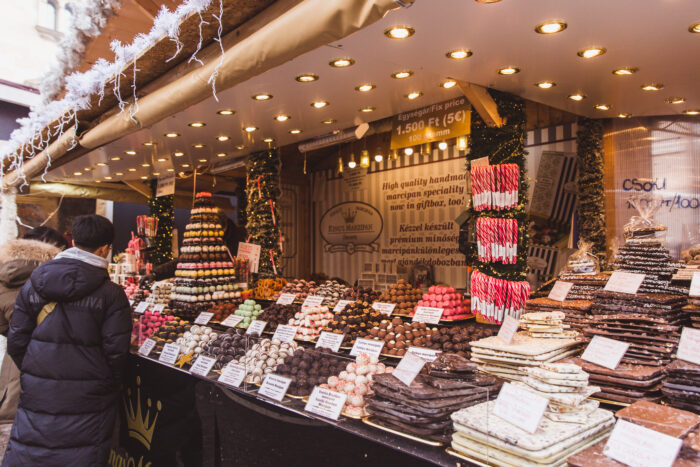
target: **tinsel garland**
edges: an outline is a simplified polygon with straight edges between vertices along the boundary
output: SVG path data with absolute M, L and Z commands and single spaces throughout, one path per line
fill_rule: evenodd
M 274 149 L 253 154 L 249 158 L 247 163 L 246 194 L 246 229 L 249 236 L 249 242 L 261 246 L 258 277 L 274 277 L 282 274 L 281 267 L 280 230 L 279 226 L 280 216 L 277 206 L 277 202 L 281 192 L 279 185 L 281 164 L 278 152 Z
M 578 123 L 577 141 L 578 175 L 577 181 L 578 191 L 578 201 L 577 212 L 579 220 L 579 229 L 580 239 L 592 243 L 592 252 L 600 259 L 602 269 L 606 265 L 606 233 L 604 175 L 603 144 L 603 125 L 601 121 L 585 118 L 579 118 Z
M 525 131 L 526 117 L 523 99 L 516 96 L 493 90 L 489 91 L 497 105 L 499 114 L 505 122 L 502 127 L 489 127 L 476 112 L 472 113 L 471 131 L 467 170 L 471 169 L 471 161 L 488 156 L 490 165 L 512 163 L 517 164 L 520 170 L 518 206 L 508 211 L 476 211 L 472 209 L 472 222 L 476 222 L 476 217 L 515 218 L 518 222 L 518 252 L 516 264 L 485 263 L 478 261 L 475 243 L 469 243 L 467 258 L 476 270 L 488 275 L 511 281 L 525 280 L 527 271 L 527 251 L 529 243 L 528 225 L 529 221 L 526 209 L 528 202 L 528 185 L 525 164 Z
M 149 261 L 155 266 L 168 262 L 172 260 L 172 242 L 174 211 L 174 195 L 168 195 L 159 197 L 153 196 L 149 199 L 149 203 L 150 215 L 158 219 L 158 226 L 156 235 L 152 240 L 152 249 L 149 253 Z

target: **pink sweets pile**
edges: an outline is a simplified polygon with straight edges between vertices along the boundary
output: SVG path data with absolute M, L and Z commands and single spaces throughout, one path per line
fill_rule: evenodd
M 454 287 L 440 286 L 431 286 L 427 293 L 423 294 L 422 299 L 417 302 L 416 308 L 420 306 L 428 307 L 443 308 L 442 320 L 454 320 L 466 318 L 472 316 L 470 309 L 470 299 L 464 298 L 462 294 L 457 292 Z M 411 315 L 412 317 L 415 312 L 415 308 Z
M 174 319 L 174 316 L 170 315 L 164 315 L 158 312 L 147 311 L 137 319 L 134 319 L 132 331 L 132 341 L 139 345 L 141 345 L 147 338 L 151 337 L 160 326 L 165 322 Z

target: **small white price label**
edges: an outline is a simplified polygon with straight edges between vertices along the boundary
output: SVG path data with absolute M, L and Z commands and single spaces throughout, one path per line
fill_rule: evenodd
M 134 303 L 134 300 L 132 299 L 129 300 L 129 305 L 133 307 Z
M 700 365 L 700 329 L 691 328 L 687 327 L 683 327 L 677 352 L 677 358 L 683 360 Z
M 338 420 L 347 399 L 347 394 L 334 391 L 316 386 L 313 390 L 305 407 L 305 411 L 333 420 Z
M 700 297 L 700 272 L 694 272 L 692 278 L 689 292 L 689 296 L 692 297 Z
M 148 356 L 154 347 L 156 343 L 154 340 L 149 338 L 144 341 L 139 348 L 138 353 L 143 356 Z
M 500 328 L 497 336 L 508 344 L 510 344 L 519 327 L 519 320 L 509 315 L 506 315 Z
M 254 320 L 253 320 L 248 327 L 246 331 L 246 334 L 255 334 L 259 336 L 261 336 L 263 331 L 268 323 L 266 321 Z
M 565 301 L 567 296 L 574 284 L 570 282 L 560 281 L 556 281 L 548 296 L 549 299 L 557 301 Z
M 621 419 L 619 418 L 603 450 L 603 454 L 609 457 L 632 467 L 671 467 L 674 463 L 682 445 L 682 440 Z
M 417 306 L 412 321 L 430 324 L 438 324 L 445 309 L 441 308 L 433 307 Z
M 342 311 L 349 304 L 354 303 L 354 301 L 350 300 L 339 300 L 336 304 L 333 310 L 335 313 Z
M 175 363 L 178 357 L 180 350 L 179 345 L 174 343 L 165 343 L 162 351 L 159 357 L 159 361 L 164 363 L 171 364 L 171 365 Z
M 136 313 L 144 314 L 148 307 L 148 303 L 144 301 L 141 301 L 136 307 L 134 311 Z
M 516 426 L 530 433 L 535 433 L 549 401 L 550 400 L 511 383 L 505 383 L 502 387 L 494 406 L 493 413 L 499 417 Z
M 273 374 L 268 374 L 263 381 L 261 386 L 258 391 L 258 394 L 272 399 L 277 401 L 281 401 L 284 398 L 292 379 Z
M 408 386 L 410 386 L 415 378 L 427 362 L 415 353 L 407 352 L 403 357 L 392 373 L 394 377 L 395 377 Z
M 229 327 L 235 327 L 243 321 L 244 317 L 233 314 L 232 314 L 228 316 L 221 322 L 221 325 Z
M 640 274 L 617 271 L 614 271 L 603 289 L 607 291 L 631 294 L 636 294 L 638 290 L 645 278 L 645 274 Z
M 223 368 L 221 374 L 218 379 L 218 381 L 232 387 L 239 387 L 246 375 L 246 370 L 245 366 L 241 365 L 232 365 L 230 364 Z
M 321 306 L 323 302 L 325 299 L 325 297 L 311 295 L 306 298 L 302 304 L 302 309 L 309 308 L 318 307 L 316 306 Z
M 389 303 L 375 302 L 372 304 L 372 308 L 378 311 L 382 314 L 389 316 L 392 314 L 397 304 Z
M 356 356 L 362 353 L 372 356 L 379 356 L 382 350 L 384 345 L 384 341 L 371 339 L 357 338 L 351 350 L 350 355 L 352 356 Z
M 205 325 L 210 321 L 214 314 L 213 312 L 201 312 L 196 319 L 195 318 L 194 324 L 201 325 Z
M 322 331 L 319 337 L 315 347 L 318 348 L 326 348 L 331 350 L 334 352 L 338 352 L 339 349 L 346 334 L 338 334 L 330 332 Z
M 166 305 L 164 304 L 158 304 L 152 307 L 153 312 L 155 312 L 162 313 L 165 309 Z
M 272 339 L 278 339 L 282 342 L 292 342 L 296 334 L 298 327 L 289 325 L 278 325 Z
M 292 293 L 281 293 L 276 302 L 277 304 L 284 305 L 288 305 L 293 303 L 296 298 L 297 295 Z
M 195 361 L 190 369 L 190 373 L 199 375 L 205 377 L 207 376 L 213 367 L 216 362 L 215 358 L 200 355 Z
M 581 356 L 582 359 L 613 370 L 617 367 L 620 361 L 624 356 L 629 347 L 628 343 L 623 342 L 599 336 L 594 336 Z
M 419 347 L 412 346 L 408 348 L 407 353 L 413 353 L 417 355 L 426 361 L 431 362 L 435 360 L 441 352 L 440 350 L 431 349 Z

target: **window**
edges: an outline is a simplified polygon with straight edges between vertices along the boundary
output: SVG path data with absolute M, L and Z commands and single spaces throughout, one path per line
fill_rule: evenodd
M 66 5 L 62 10 L 61 8 L 60 16 L 58 19 L 58 30 L 63 33 L 67 33 L 70 27 L 72 22 L 73 12 L 70 6 Z
M 55 0 L 40 0 L 39 9 L 38 21 L 38 25 L 47 29 L 56 30 L 58 25 L 58 14 L 57 16 L 58 9 Z

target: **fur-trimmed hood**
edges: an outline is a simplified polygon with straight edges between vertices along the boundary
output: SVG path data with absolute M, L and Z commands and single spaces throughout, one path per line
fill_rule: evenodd
M 9 241 L 0 247 L 0 284 L 10 289 L 21 287 L 29 278 L 34 269 L 40 264 L 54 258 L 57 254 L 61 252 L 61 249 L 51 244 L 35 240 L 16 239 Z

